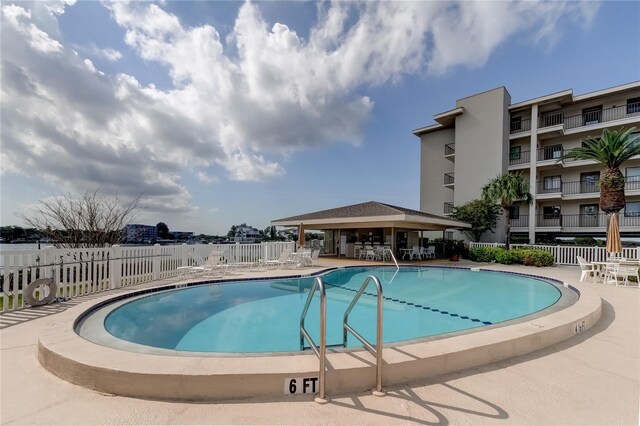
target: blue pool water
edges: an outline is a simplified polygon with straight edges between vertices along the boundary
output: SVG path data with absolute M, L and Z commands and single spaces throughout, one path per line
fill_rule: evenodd
M 202 285 L 157 293 L 131 301 L 117 308 L 107 315 L 104 324 L 107 331 L 118 338 L 149 346 L 184 351 L 241 353 L 291 351 L 299 351 L 299 319 L 314 277 L 266 281 L 249 281 Z M 530 277 L 484 271 L 433 267 L 423 268 L 401 268 L 397 275 L 395 268 L 358 268 L 337 269 L 322 276 L 327 288 L 327 344 L 342 343 L 342 318 L 347 306 L 366 277 L 373 274 L 379 278 L 384 288 L 384 343 L 414 339 L 494 324 L 536 312 L 555 304 L 562 292 L 548 282 Z M 366 338 L 375 343 L 375 285 L 371 284 L 350 315 L 350 324 Z M 319 298 L 316 294 L 306 320 L 306 326 L 312 336 L 318 341 Z M 362 346 L 354 339 L 349 339 L 348 346 Z

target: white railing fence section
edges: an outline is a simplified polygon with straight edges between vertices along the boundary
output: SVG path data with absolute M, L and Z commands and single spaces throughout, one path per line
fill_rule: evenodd
M 107 248 L 69 249 L 46 248 L 39 250 L 0 251 L 0 300 L 2 304 L 1 312 L 17 310 L 25 307 L 23 292 L 31 281 L 40 278 L 53 278 L 58 286 L 58 297 L 70 298 L 177 276 L 179 266 L 190 266 L 202 264 L 212 251 L 221 251 L 228 262 L 257 262 L 261 259 L 277 259 L 285 248 L 295 250 L 295 242 L 268 242 L 259 244 L 211 244 L 160 246 L 114 246 Z
M 604 261 L 608 258 L 608 254 L 605 247 L 570 246 L 550 245 L 537 245 L 511 244 L 511 248 L 534 248 L 548 251 L 554 255 L 555 263 L 559 265 L 578 265 L 577 256 L 580 256 L 589 262 Z M 622 257 L 636 259 L 640 259 L 640 248 L 632 247 L 623 248 Z M 482 243 L 470 242 L 470 248 L 485 247 L 504 247 L 504 243 Z

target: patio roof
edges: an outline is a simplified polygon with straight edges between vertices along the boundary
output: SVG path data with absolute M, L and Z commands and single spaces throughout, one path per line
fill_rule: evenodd
M 298 226 L 303 223 L 307 229 L 342 229 L 391 227 L 418 230 L 430 230 L 439 231 L 447 229 L 470 228 L 469 224 L 451 219 L 445 216 L 440 216 L 419 211 L 374 201 L 314 212 L 271 221 L 273 226 Z

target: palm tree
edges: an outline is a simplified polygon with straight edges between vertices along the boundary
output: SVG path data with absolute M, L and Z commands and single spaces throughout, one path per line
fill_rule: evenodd
M 616 213 L 625 207 L 625 178 L 619 168 L 622 163 L 640 154 L 640 140 L 630 135 L 636 128 L 615 130 L 604 129 L 601 138 L 589 137 L 582 139 L 582 146 L 571 150 L 564 154 L 559 160 L 563 163 L 567 160 L 593 160 L 606 167 L 600 178 L 600 208 L 607 213 Z
M 500 204 L 504 212 L 506 223 L 506 248 L 509 249 L 510 239 L 510 227 L 509 212 L 511 207 L 516 203 L 525 202 L 530 205 L 533 201 L 533 197 L 529 192 L 529 184 L 521 173 L 500 175 L 495 178 L 490 180 L 482 189 L 482 199 L 489 202 Z

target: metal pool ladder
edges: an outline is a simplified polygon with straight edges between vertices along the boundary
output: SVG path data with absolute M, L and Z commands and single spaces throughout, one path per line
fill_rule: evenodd
M 308 295 L 300 320 L 300 344 L 301 350 L 305 350 L 305 338 L 309 343 L 311 348 L 319 358 L 319 393 L 315 401 L 322 404 L 329 402 L 325 390 L 325 384 L 326 372 L 325 368 L 326 358 L 326 291 L 324 283 L 320 277 L 315 277 L 313 285 Z M 307 331 L 304 324 L 305 318 L 310 306 L 311 302 L 316 291 L 320 291 L 320 347 L 317 346 Z
M 374 396 L 383 396 L 386 394 L 382 389 L 382 365 L 383 361 L 382 357 L 383 341 L 383 302 L 384 302 L 382 285 L 376 276 L 371 275 L 364 281 L 359 290 L 352 300 L 343 317 L 343 346 L 346 347 L 347 343 L 348 332 L 358 339 L 370 353 L 376 357 L 376 385 L 373 391 Z M 377 291 L 377 308 L 376 345 L 375 347 L 348 324 L 348 319 L 349 315 L 371 281 L 375 283 Z
M 382 358 L 383 336 L 383 293 L 382 286 L 377 277 L 371 275 L 364 281 L 359 290 L 352 300 L 343 317 L 343 344 L 331 346 L 347 346 L 347 332 L 351 333 L 364 344 L 365 348 L 371 352 L 376 358 L 376 384 L 373 394 L 377 396 L 382 396 L 386 394 L 382 389 Z M 319 358 L 319 394 L 314 400 L 319 403 L 328 403 L 325 386 L 326 372 L 326 288 L 321 277 L 316 277 L 309 293 L 301 315 L 300 324 L 300 349 L 305 351 L 305 339 L 309 342 L 310 347 Z M 368 285 L 372 280 L 376 284 L 377 292 L 377 341 L 375 347 L 351 327 L 348 323 L 348 316 Z M 314 295 L 316 291 L 320 291 L 320 346 L 316 345 L 306 329 L 304 322 Z

